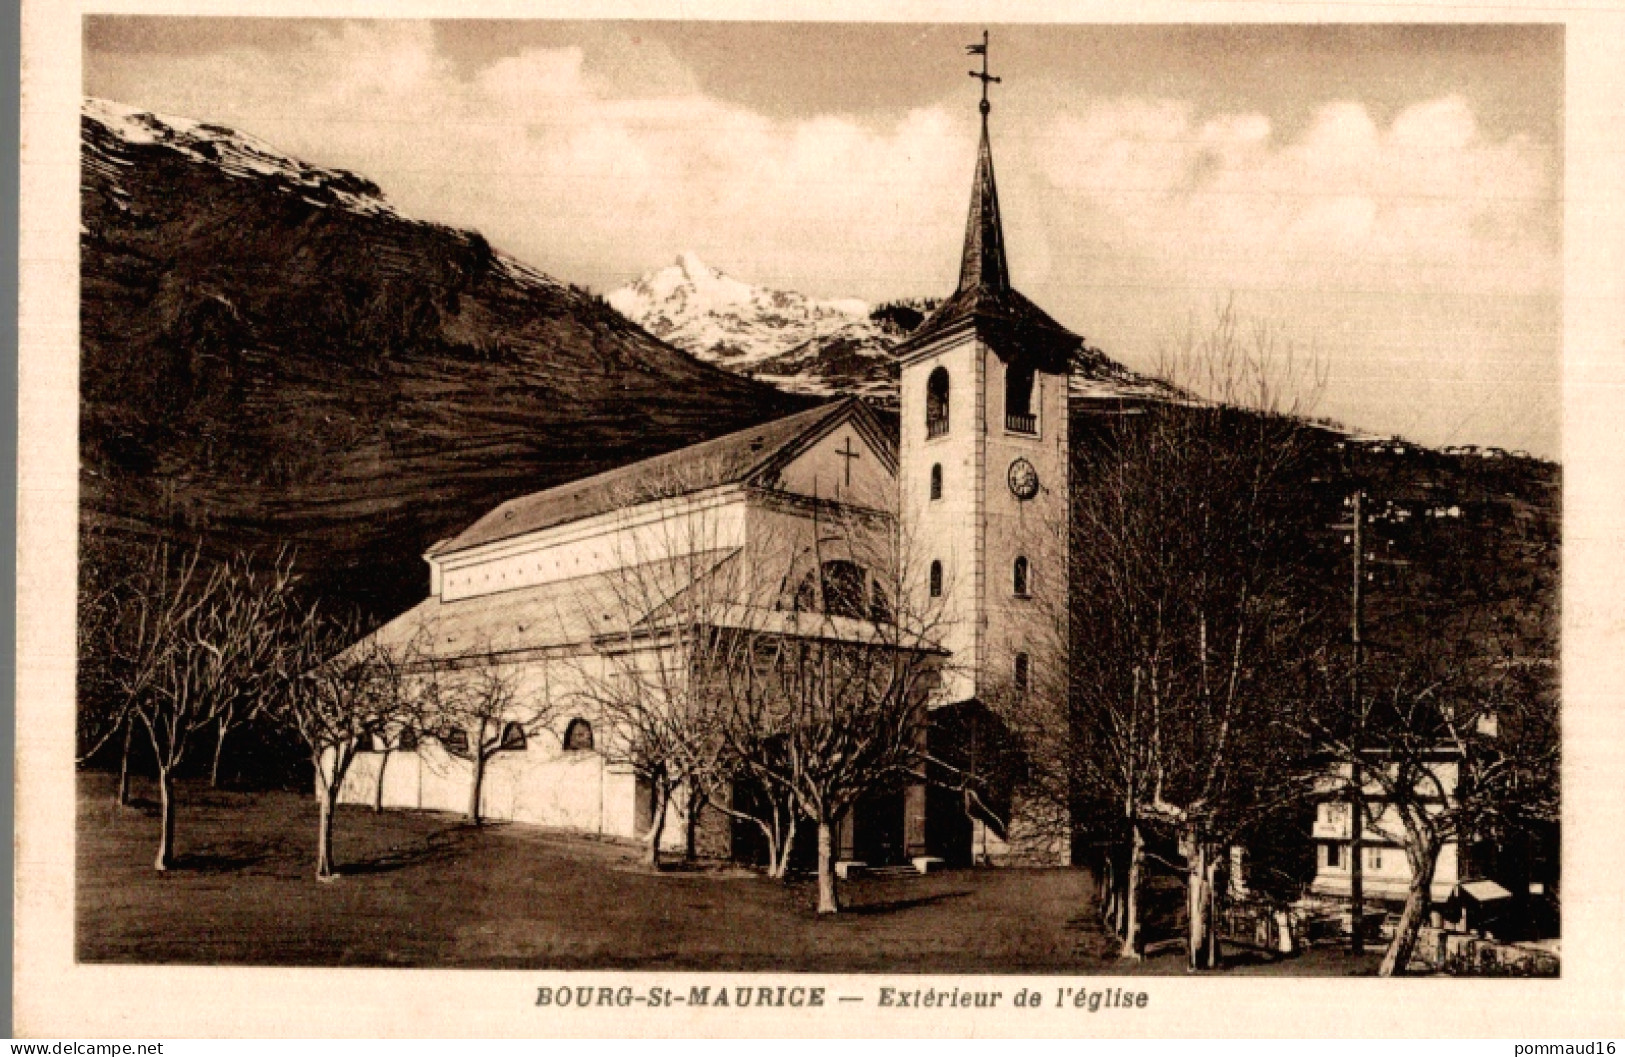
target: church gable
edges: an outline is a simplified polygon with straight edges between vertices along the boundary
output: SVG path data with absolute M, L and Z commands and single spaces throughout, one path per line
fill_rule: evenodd
M 756 482 L 773 490 L 887 511 L 895 510 L 897 461 L 894 443 L 872 413 L 859 403 L 852 402 L 848 413 L 838 416 L 805 437 L 774 465 L 765 469 Z

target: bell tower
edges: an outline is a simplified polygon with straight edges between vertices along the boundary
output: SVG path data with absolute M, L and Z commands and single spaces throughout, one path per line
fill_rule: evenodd
M 899 506 L 912 612 L 924 615 L 951 656 L 936 706 L 975 700 L 990 703 L 1040 694 L 1064 698 L 1066 686 L 1069 486 L 1067 389 L 1072 358 L 1082 342 L 1011 286 L 990 145 L 988 86 L 1000 80 L 987 74 L 987 36 L 967 51 L 982 56 L 980 113 L 981 129 L 958 284 L 953 294 L 897 349 L 901 365 Z

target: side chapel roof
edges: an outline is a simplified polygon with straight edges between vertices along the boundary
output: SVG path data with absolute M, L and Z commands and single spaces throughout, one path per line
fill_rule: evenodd
M 608 636 L 625 635 L 640 626 L 690 584 L 695 570 L 703 580 L 735 555 L 734 549 L 722 548 L 679 563 L 659 562 L 451 601 L 432 595 L 372 633 L 377 644 L 390 650 L 411 650 L 419 659 L 454 659 L 578 645 Z

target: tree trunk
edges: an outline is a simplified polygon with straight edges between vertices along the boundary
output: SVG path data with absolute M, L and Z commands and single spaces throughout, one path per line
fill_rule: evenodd
M 669 799 L 669 794 L 662 780 L 658 779 L 651 783 L 651 795 L 655 798 L 646 848 L 646 864 L 652 869 L 660 869 L 660 842 L 662 837 Z
M 483 750 L 477 746 L 472 758 L 472 777 L 470 795 L 467 810 L 467 820 L 476 826 L 482 825 L 481 802 L 486 762 Z
M 376 777 L 372 807 L 374 813 L 381 813 L 383 805 L 383 800 L 385 773 L 391 752 L 387 749 L 381 753 Z
M 684 817 L 685 826 L 684 843 L 684 862 L 694 862 L 697 857 L 697 834 L 700 806 L 703 801 L 694 783 L 690 782 L 687 786 L 687 796 Z
M 1415 945 L 1419 930 L 1428 912 L 1431 900 L 1431 887 L 1442 841 L 1430 837 L 1418 845 L 1413 837 L 1412 845 L 1418 849 L 1413 853 L 1408 852 L 1412 869 L 1412 877 L 1400 921 L 1378 969 L 1378 977 L 1389 977 L 1404 974 Z
M 837 882 L 834 867 L 834 840 L 833 827 L 827 819 L 819 819 L 818 824 L 818 851 L 817 880 L 818 894 L 817 913 L 821 915 L 838 913 L 839 909 Z
M 1118 868 L 1119 855 L 1115 848 L 1108 847 L 1102 857 L 1102 880 L 1101 913 L 1102 923 L 1115 936 L 1122 937 L 1124 925 L 1124 911 L 1123 888 Z
M 1111 857 L 1109 851 L 1100 856 L 1098 869 L 1096 873 L 1099 917 L 1101 923 L 1107 930 L 1114 930 L 1114 898 Z
M 1218 966 L 1218 940 L 1216 932 L 1214 878 L 1216 866 L 1214 849 L 1193 834 L 1188 837 L 1187 892 L 1189 969 L 1193 971 L 1213 969 Z
M 119 778 L 116 796 L 116 804 L 121 807 L 130 805 L 130 780 L 129 769 L 133 727 L 132 723 L 126 721 L 123 740 Z
M 227 725 L 223 720 L 219 725 L 211 766 L 210 777 L 210 786 L 214 789 L 219 789 L 219 771 L 224 742 L 228 731 Z
M 788 871 L 795 842 L 797 829 L 793 816 L 785 828 L 780 843 L 779 857 L 776 869 L 776 877 L 781 880 L 785 879 L 788 875 Z
M 173 865 L 176 821 L 175 816 L 175 801 L 172 771 L 160 761 L 157 766 L 157 773 L 161 823 L 160 840 L 154 865 L 156 871 L 168 871 Z
M 316 796 L 318 804 L 318 822 L 316 878 L 319 882 L 333 881 L 338 875 L 333 852 L 333 828 L 337 788 L 326 783 L 318 771 L 316 779 Z
M 1138 822 L 1131 822 L 1131 842 L 1128 867 L 1121 898 L 1123 902 L 1120 957 L 1135 960 L 1142 959 L 1139 913 L 1139 897 L 1144 859 L 1144 840 Z
M 767 847 L 767 874 L 769 878 L 776 879 L 780 878 L 779 866 L 780 852 L 780 843 L 776 827 L 760 822 L 759 827 L 763 834 Z

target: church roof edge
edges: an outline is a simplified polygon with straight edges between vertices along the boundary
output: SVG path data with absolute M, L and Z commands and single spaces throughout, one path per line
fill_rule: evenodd
M 856 414 L 871 442 L 878 442 L 895 467 L 894 441 L 862 399 L 851 396 L 797 413 L 505 501 L 453 537 L 432 547 L 430 556 L 443 557 L 660 498 L 686 495 L 723 485 L 749 482 L 794 457 L 811 441 Z

